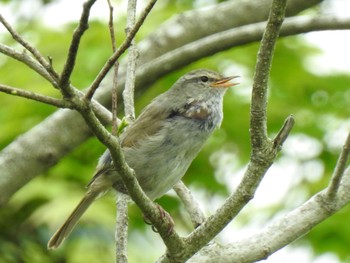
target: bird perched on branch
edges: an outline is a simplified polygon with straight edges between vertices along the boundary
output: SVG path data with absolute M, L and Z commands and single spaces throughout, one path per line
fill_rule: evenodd
M 237 84 L 230 81 L 236 77 L 224 77 L 219 73 L 206 69 L 198 69 L 190 72 L 179 78 L 171 88 L 154 99 L 143 111 L 135 121 L 120 137 L 123 153 L 128 164 L 135 171 L 137 179 L 141 187 L 148 197 L 153 200 L 159 198 L 172 188 L 184 175 L 191 163 L 215 128 L 220 126 L 223 116 L 222 110 L 223 98 L 227 88 Z M 53 249 L 59 247 L 64 240 L 70 233 L 84 212 L 96 199 L 107 191 L 113 188 L 117 191 L 128 194 L 121 177 L 115 169 L 108 149 L 101 157 L 98 163 L 95 174 L 89 184 L 86 194 L 65 222 L 56 232 L 48 242 L 48 248 Z

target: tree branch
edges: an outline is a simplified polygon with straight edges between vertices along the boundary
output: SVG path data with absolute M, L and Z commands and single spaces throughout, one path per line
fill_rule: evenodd
M 36 61 L 38 60 L 33 59 L 33 57 L 29 55 L 28 54 L 25 50 L 23 52 L 19 52 L 12 48 L 7 46 L 0 43 L 0 53 L 1 53 L 16 60 L 21 62 L 26 65 L 48 81 L 57 89 L 58 89 L 58 84 L 41 64 Z
M 135 44 L 135 39 L 133 39 L 130 44 L 128 55 L 127 67 L 125 87 L 123 93 L 124 109 L 126 121 L 130 123 L 134 121 L 135 117 L 134 100 L 135 78 L 136 72 L 137 50 Z M 125 30 L 128 36 L 135 25 L 136 7 L 136 0 L 128 0 L 128 8 L 127 25 Z
M 0 21 L 8 31 L 14 39 L 33 55 L 36 60 L 40 63 L 56 82 L 58 79 L 58 75 L 53 69 L 50 63 L 46 61 L 46 60 L 40 53 L 40 52 L 31 45 L 20 36 L 11 26 L 5 19 L 0 13 Z
M 137 77 L 137 83 L 143 82 L 142 88 L 146 88 L 157 79 L 166 74 L 191 62 L 201 58 L 229 48 L 259 40 L 261 37 L 265 24 L 265 22 L 249 25 L 218 33 L 211 36 L 192 43 L 170 52 L 142 66 L 138 72 Z M 303 17 L 287 18 L 282 26 L 280 36 L 288 36 L 313 31 L 341 29 L 350 29 L 350 19 L 346 18 L 340 18 L 332 16 L 319 16 L 315 17 Z M 25 53 L 18 52 L 4 45 L 0 44 L 0 52 L 22 62 L 34 70 L 39 74 L 54 84 L 54 81 L 38 63 Z
M 267 98 L 268 82 L 273 55 L 276 41 L 279 35 L 281 25 L 284 19 L 286 8 L 286 0 L 281 0 L 277 1 L 273 1 L 269 17 L 266 28 L 266 30 L 263 35 L 258 53 L 258 56 L 253 81 L 250 117 L 250 122 L 251 144 L 253 153 L 262 149 L 268 141 L 267 130 L 267 118 L 266 114 L 267 106 Z
M 128 262 L 127 258 L 128 225 L 128 201 L 130 200 L 129 196 L 121 193 L 118 193 L 117 200 L 117 205 L 116 228 L 116 238 L 115 236 L 116 244 L 116 262 L 121 263 L 126 263 Z
M 143 41 L 139 46 L 140 55 L 139 60 L 140 65 L 150 61 L 170 51 L 181 47 L 187 44 L 204 38 L 219 32 L 232 29 L 239 28 L 240 26 L 266 21 L 271 7 L 272 0 L 263 0 L 255 1 L 249 0 L 247 1 L 225 1 L 215 5 L 210 6 L 210 8 L 201 8 L 185 12 L 172 17 L 167 21 L 161 25 Z M 311 7 L 323 1 L 321 0 L 288 0 L 287 15 L 290 16 L 295 15 L 301 11 Z M 254 15 L 251 15 L 252 10 L 259 10 L 259 12 L 254 12 Z M 221 44 L 218 39 L 215 43 Z
M 220 258 L 225 259 L 229 258 L 233 262 L 243 262 L 241 263 L 255 262 L 266 258 L 270 255 L 304 235 L 308 233 L 311 229 L 350 203 L 350 166 L 345 171 L 345 167 L 348 160 L 350 148 L 350 133 L 349 133 L 331 179 L 328 187 L 315 195 L 302 205 L 282 217 L 276 219 L 270 224 L 251 236 L 236 241 L 230 244 L 215 246 L 209 246 L 205 248 L 188 261 L 193 263 L 198 262 L 211 262 L 210 258 L 215 254 L 215 260 L 220 262 Z M 292 119 L 287 119 L 282 129 L 288 130 L 289 122 L 293 123 Z M 218 249 L 220 253 L 214 253 Z
M 86 93 L 86 97 L 87 99 L 91 99 L 102 81 L 105 77 L 114 64 L 130 45 L 132 40 L 138 31 L 145 20 L 147 16 L 152 9 L 157 0 L 150 0 L 149 2 L 141 14 L 140 17 L 124 41 L 117 50 L 108 60 L 103 67 L 93 82 L 90 86 L 88 92 Z
M 202 224 L 205 220 L 205 217 L 199 206 L 197 202 L 194 198 L 190 191 L 185 185 L 182 181 L 179 181 L 173 188 L 183 203 L 185 207 L 186 210 L 190 216 L 194 228 L 196 228 Z
M 116 229 L 115 233 L 116 249 L 116 256 L 115 263 L 127 263 L 128 261 L 127 253 L 128 229 L 128 201 L 130 198 L 126 195 L 120 193 L 117 195 L 116 206 L 117 215 L 116 218 Z M 117 110 L 118 93 L 117 86 L 119 63 L 120 62 L 116 61 L 114 66 L 112 90 L 112 135 L 118 136 Z M 107 0 L 108 5 L 109 9 L 109 18 L 108 27 L 109 29 L 113 54 L 116 50 L 116 41 L 114 27 L 114 23 L 113 6 L 110 0 Z
M 50 105 L 60 108 L 68 108 L 72 109 L 73 106 L 71 102 L 67 100 L 54 98 L 49 96 L 42 95 L 31 91 L 27 91 L 22 89 L 17 88 L 2 84 L 0 84 L 0 92 L 2 92 L 15 96 L 17 96 L 36 101 Z
M 278 151 L 280 150 L 283 144 L 289 135 L 294 125 L 295 121 L 293 115 L 290 115 L 285 121 L 282 127 L 276 136 L 273 140 L 273 148 L 274 148 Z
M 67 58 L 62 72 L 60 78 L 59 83 L 61 91 L 65 97 L 72 97 L 74 92 L 70 87 L 70 78 L 74 68 L 75 64 L 76 57 L 78 52 L 79 45 L 81 38 L 86 30 L 88 29 L 88 21 L 91 7 L 97 0 L 87 0 L 83 5 L 83 9 L 79 23 L 78 27 L 74 31 Z
M 262 35 L 266 26 L 266 21 L 258 23 L 247 25 L 221 32 L 212 35 L 187 44 L 179 48 L 172 50 L 141 66 L 137 72 L 137 76 L 143 76 L 148 75 L 148 77 L 142 80 L 142 87 L 145 88 L 159 78 L 172 71 L 188 65 L 192 62 L 200 59 L 228 49 L 261 40 Z M 326 16 L 312 16 L 308 17 L 300 17 L 286 18 L 281 30 L 280 36 L 289 36 L 309 32 L 335 29 L 344 30 L 350 29 L 350 19 Z
M 112 80 L 112 107 L 111 105 L 112 111 L 112 133 L 113 135 L 117 135 L 118 131 L 118 123 L 116 122 L 117 118 L 118 102 L 118 92 L 117 87 L 118 87 L 117 83 L 118 79 L 119 63 L 117 60 L 114 65 L 114 70 Z M 108 24 L 110 35 L 112 46 L 112 52 L 114 53 L 117 49 L 116 45 L 116 41 L 114 29 L 113 7 L 110 1 L 111 0 L 107 0 L 107 1 L 109 8 L 109 22 Z
M 265 32 L 260 47 L 255 72 L 255 76 L 253 86 L 253 91 L 251 111 L 251 132 L 253 153 L 245 174 L 235 193 L 231 195 L 219 209 L 185 239 L 187 251 L 187 256 L 191 256 L 204 246 L 218 234 L 241 210 L 253 196 L 261 180 L 271 164 L 277 153 L 264 141 L 267 141 L 266 120 L 267 80 L 269 76 L 270 65 L 275 43 L 277 39 L 280 26 L 281 26 L 286 8 L 286 0 L 274 0 L 271 9 Z M 254 115 L 258 110 L 261 114 L 261 116 Z M 257 128 L 257 132 L 252 130 Z M 254 156 L 255 152 L 259 154 Z
M 340 155 L 339 156 L 336 166 L 333 173 L 332 178 L 326 192 L 326 196 L 331 200 L 335 200 L 334 199 L 337 195 L 338 190 L 340 186 L 340 184 L 344 175 L 344 172 L 349 159 L 350 151 L 350 132 L 348 135 L 342 151 Z

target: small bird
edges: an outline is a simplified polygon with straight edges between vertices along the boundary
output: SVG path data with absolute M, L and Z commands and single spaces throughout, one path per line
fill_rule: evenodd
M 236 77 L 224 77 L 219 73 L 206 69 L 199 69 L 190 72 L 179 78 L 171 88 L 157 97 L 146 107 L 133 124 L 122 133 L 120 137 L 121 146 L 127 163 L 135 171 L 137 179 L 141 187 L 148 197 L 153 200 L 159 198 L 172 188 L 183 176 L 205 142 L 215 129 L 220 126 L 223 116 L 222 110 L 223 104 L 223 97 L 228 87 L 237 85 L 229 81 Z M 127 195 L 127 190 L 120 176 L 114 168 L 110 153 L 107 149 L 100 158 L 94 175 L 88 186 L 86 194 L 64 223 L 55 233 L 48 242 L 48 249 L 57 249 L 70 233 L 88 207 L 99 197 L 112 188 Z

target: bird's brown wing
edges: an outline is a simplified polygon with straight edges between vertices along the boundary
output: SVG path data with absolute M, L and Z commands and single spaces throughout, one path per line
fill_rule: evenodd
M 137 144 L 146 138 L 155 134 L 161 130 L 165 119 L 168 118 L 171 112 L 170 107 L 165 103 L 159 100 L 163 97 L 159 97 L 158 99 L 149 104 L 135 121 L 132 125 L 131 125 L 122 133 L 120 137 L 121 141 L 121 147 L 126 148 L 136 146 Z M 103 165 L 98 166 L 96 171 L 92 179 L 88 185 L 88 187 L 92 185 L 97 178 L 102 174 L 104 174 L 114 169 L 111 156 L 105 152 L 105 154 L 100 158 L 104 158 Z
M 124 149 L 124 147 L 132 147 L 137 145 L 138 143 L 146 138 L 155 134 L 161 130 L 165 119 L 168 118 L 171 113 L 171 110 L 168 105 L 164 105 L 161 101 L 154 101 L 149 105 L 145 109 L 135 121 L 132 125 L 125 130 L 121 136 L 121 145 Z
M 181 105 L 177 108 L 171 106 L 169 100 L 168 102 L 162 101 L 160 96 L 157 101 L 153 101 L 142 113 L 138 118 L 121 136 L 121 143 L 122 147 L 132 147 L 137 145 L 141 141 L 148 137 L 153 135 L 160 131 L 164 122 L 168 118 L 172 118 L 177 116 L 181 116 L 189 119 L 204 120 L 208 119 L 209 113 L 207 108 L 203 107 L 201 101 L 193 100 L 188 101 L 185 105 Z

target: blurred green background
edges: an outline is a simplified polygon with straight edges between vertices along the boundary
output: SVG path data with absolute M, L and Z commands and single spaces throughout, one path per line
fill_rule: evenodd
M 305 201 L 311 196 L 326 187 L 349 127 L 350 104 L 349 75 L 338 71 L 319 72 L 316 65 L 309 62 L 316 56 L 322 54 L 321 50 L 301 36 L 279 39 L 274 59 L 270 83 L 268 114 L 269 135 L 276 134 L 287 116 L 291 114 L 295 116 L 296 124 L 289 139 L 275 164 L 267 174 L 255 198 L 232 224 L 219 236 L 224 242 L 263 226 L 275 217 L 293 209 Z M 48 239 L 82 197 L 104 147 L 95 138 L 91 138 L 60 161 L 55 167 L 33 180 L 19 191 L 6 206 L 0 209 L 0 262 L 112 262 L 114 258 L 114 241 L 115 201 L 114 194 L 110 194 L 96 202 L 86 214 L 62 248 L 56 251 L 47 251 L 46 244 Z M 192 189 L 207 215 L 213 212 L 237 185 L 250 155 L 249 138 L 249 110 L 251 86 L 258 44 L 254 43 L 225 51 L 194 63 L 161 79 L 136 102 L 137 113 L 156 96 L 171 86 L 178 77 L 191 69 L 203 67 L 214 69 L 229 75 L 240 75 L 240 84 L 229 91 L 225 98 L 224 111 L 225 116 L 221 129 L 216 131 L 192 165 L 184 179 L 185 183 Z M 301 249 L 308 259 L 300 262 L 314 262 L 326 255 L 335 262 L 349 262 L 350 228 L 348 221 L 350 209 L 346 208 L 319 225 L 299 241 L 295 242 L 286 250 L 291 256 Z M 14 139 L 39 123 L 57 109 L 46 105 L 0 93 L 0 148 L 5 148 Z M 16 18 L 16 28 L 44 54 L 53 58 L 54 67 L 60 71 L 63 65 L 75 23 L 69 23 L 55 27 L 43 24 L 40 19 L 28 10 L 27 16 Z M 72 77 L 72 84 L 82 89 L 89 85 L 111 53 L 108 31 L 105 21 L 94 19 L 84 37 L 79 51 L 76 69 Z M 143 221 L 142 216 L 136 206 L 130 206 L 129 255 L 130 262 L 153 262 L 164 250 L 161 240 Z M 49 84 L 18 62 L 0 55 L 0 83 L 55 96 L 60 96 Z M 157 8 L 157 15 L 151 15 L 136 40 L 141 40 L 162 22 L 177 13 L 194 8 L 194 2 L 178 0 L 174 1 L 163 1 Z M 185 234 L 191 231 L 191 223 L 175 194 L 171 193 L 158 201 L 175 219 L 176 229 Z M 117 37 L 119 44 L 124 35 L 125 16 L 118 16 Z M 0 33 L 1 43 L 17 46 L 7 33 Z M 56 1 L 42 1 L 37 8 L 44 10 Z M 14 10 L 24 2 L 13 1 Z M 3 6 L 10 1 L 0 1 Z M 273 257 L 266 262 L 275 262 Z

